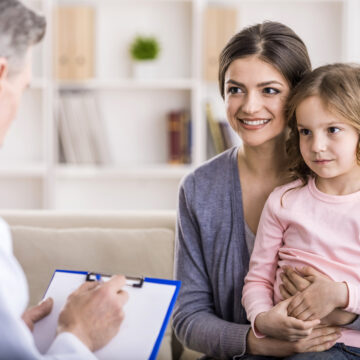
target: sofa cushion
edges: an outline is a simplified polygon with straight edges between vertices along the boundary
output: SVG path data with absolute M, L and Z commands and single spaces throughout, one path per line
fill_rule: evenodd
M 144 275 L 145 276 L 171 279 L 173 275 L 174 231 L 167 229 L 113 229 L 91 228 L 60 229 L 48 228 L 39 228 L 23 226 L 11 226 L 15 255 L 22 266 L 28 280 L 30 293 L 30 304 L 35 304 L 41 299 L 47 288 L 54 270 L 59 269 L 65 269 L 87 271 L 94 271 L 109 274 L 119 273 L 136 276 Z M 168 325 L 157 359 L 171 359 L 171 329 Z
M 63 229 L 37 228 L 22 226 L 11 226 L 14 245 L 14 253 L 25 271 L 30 287 L 30 304 L 37 303 L 42 297 L 55 269 L 65 269 L 85 271 L 93 271 L 111 274 L 119 273 L 136 276 L 143 275 L 151 277 L 172 278 L 173 274 L 174 232 L 168 229 L 112 229 L 90 228 Z

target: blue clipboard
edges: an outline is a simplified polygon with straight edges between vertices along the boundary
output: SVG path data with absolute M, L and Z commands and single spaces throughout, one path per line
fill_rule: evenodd
M 116 359 L 132 359 L 155 360 L 157 356 L 179 292 L 181 281 L 145 277 L 141 279 L 141 286 L 138 286 L 137 278 L 131 278 L 129 282 L 130 286 L 124 289 L 129 292 L 129 300 L 125 307 L 125 318 L 118 334 L 109 344 L 94 354 L 100 359 L 115 359 L 111 356 L 112 352 L 116 353 Z M 54 300 L 53 311 L 49 316 L 37 323 L 34 329 L 34 336 L 35 342 L 40 352 L 45 353 L 56 336 L 57 318 L 69 294 L 89 278 L 89 274 L 95 275 L 95 279 L 99 279 L 96 274 L 83 271 L 55 270 L 44 297 L 51 296 Z M 138 319 L 140 325 L 136 328 Z M 145 353 L 135 353 L 141 351 Z

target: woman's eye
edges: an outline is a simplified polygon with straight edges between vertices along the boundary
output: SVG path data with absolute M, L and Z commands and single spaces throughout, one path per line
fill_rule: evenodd
M 308 129 L 302 128 L 304 129 L 299 129 L 299 132 L 300 134 L 305 136 L 310 134 L 310 130 Z
M 279 90 L 271 87 L 267 87 L 263 89 L 263 92 L 266 94 L 271 94 L 269 95 L 278 94 L 280 91 Z
M 232 94 L 236 94 L 242 92 L 242 90 L 238 87 L 230 87 L 228 90 L 228 92 Z
M 337 127 L 329 127 L 328 130 L 329 133 L 333 134 L 338 132 L 341 130 Z

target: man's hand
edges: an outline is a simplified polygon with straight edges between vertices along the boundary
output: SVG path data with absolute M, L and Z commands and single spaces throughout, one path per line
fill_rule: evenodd
M 310 335 L 314 327 L 318 326 L 320 323 L 319 319 L 308 321 L 304 321 L 288 316 L 288 307 L 293 298 L 288 299 L 283 301 L 274 306 L 271 310 L 258 314 L 255 320 L 255 326 L 257 330 L 263 334 L 277 339 L 291 341 L 296 341 Z
M 22 316 L 23 321 L 24 321 L 30 330 L 31 332 L 32 330 L 33 332 L 34 324 L 45 317 L 51 312 L 53 305 L 53 301 L 50 297 L 37 305 L 30 308 L 25 311 Z
M 125 276 L 118 275 L 113 277 L 105 283 L 93 282 L 86 282 L 68 297 L 66 304 L 59 316 L 59 320 L 57 332 L 71 332 L 81 340 L 91 351 L 95 351 L 106 345 L 117 333 L 124 316 L 123 307 L 128 299 L 128 293 L 122 290 L 125 283 Z
M 313 352 L 320 352 L 325 351 L 331 348 L 341 336 L 340 331 L 335 327 L 318 327 L 320 328 L 315 328 L 309 336 L 295 342 L 291 342 L 275 339 L 269 337 L 263 338 L 256 338 L 251 328 L 247 337 L 247 353 L 254 355 L 261 355 L 277 357 L 285 357 L 293 355 L 296 353 Z

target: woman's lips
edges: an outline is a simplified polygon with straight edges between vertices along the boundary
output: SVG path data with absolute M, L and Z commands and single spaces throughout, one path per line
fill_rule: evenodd
M 262 128 L 267 125 L 270 121 L 270 119 L 256 118 L 251 119 L 247 118 L 238 118 L 238 120 L 242 127 L 247 130 L 257 130 Z
M 254 126 L 263 125 L 269 122 L 271 120 L 269 119 L 239 119 L 243 124 L 250 125 Z

